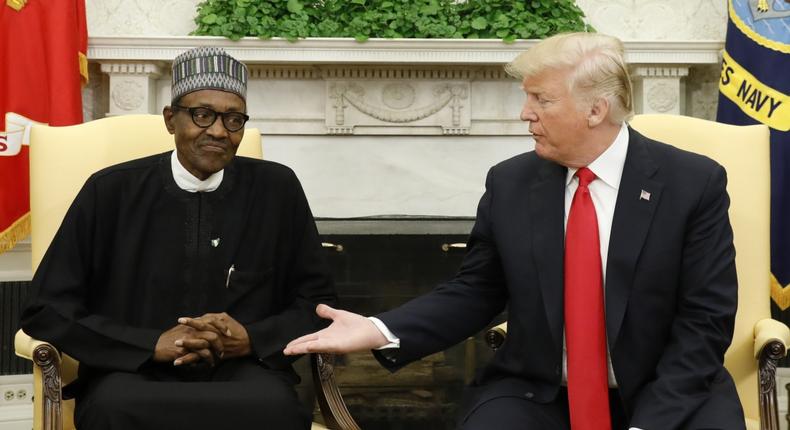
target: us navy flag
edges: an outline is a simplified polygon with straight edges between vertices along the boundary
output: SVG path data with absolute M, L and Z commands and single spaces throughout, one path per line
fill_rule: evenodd
M 772 282 L 771 289 L 774 317 L 787 322 L 790 318 L 790 312 L 782 312 L 790 307 L 790 130 L 790 38 L 790 0 L 728 0 L 729 16 L 726 41 L 719 87 L 720 91 L 717 118 L 719 122 L 741 125 L 761 123 L 770 126 L 771 144 L 771 260 Z

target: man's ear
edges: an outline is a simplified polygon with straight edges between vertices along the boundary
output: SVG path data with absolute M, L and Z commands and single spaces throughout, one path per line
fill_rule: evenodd
M 175 126 L 174 113 L 170 106 L 165 106 L 162 112 L 166 128 L 171 135 L 175 135 Z
M 607 119 L 610 107 L 609 102 L 606 98 L 600 97 L 594 100 L 590 108 L 587 119 L 588 119 L 588 126 L 592 128 L 596 127 Z

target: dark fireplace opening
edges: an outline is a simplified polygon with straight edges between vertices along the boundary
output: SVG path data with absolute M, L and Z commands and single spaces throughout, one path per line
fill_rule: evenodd
M 473 221 L 467 220 L 377 220 L 366 225 L 353 221 L 333 225 L 319 221 L 319 227 L 335 281 L 341 308 L 365 315 L 373 315 L 396 307 L 415 297 L 426 293 L 455 274 L 465 253 L 465 244 Z M 359 425 L 366 430 L 388 429 L 431 430 L 455 428 L 464 387 L 493 354 L 484 344 L 481 332 L 459 344 L 407 366 L 393 374 L 381 367 L 370 352 L 351 354 L 340 359 L 335 368 L 336 376 L 348 408 Z

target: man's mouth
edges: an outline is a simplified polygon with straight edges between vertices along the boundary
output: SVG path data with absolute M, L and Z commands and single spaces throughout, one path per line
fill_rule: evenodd
M 216 142 L 209 142 L 207 143 L 203 143 L 198 146 L 203 150 L 209 152 L 219 152 L 224 153 L 227 149 L 227 145 L 222 143 Z

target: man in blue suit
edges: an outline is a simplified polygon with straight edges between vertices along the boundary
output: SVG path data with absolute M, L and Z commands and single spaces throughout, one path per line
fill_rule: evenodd
M 508 339 L 470 388 L 468 404 L 459 426 L 464 429 L 744 429 L 744 417 L 732 378 L 723 366 L 723 356 L 731 341 L 737 304 L 737 285 L 725 170 L 712 160 L 648 139 L 629 127 L 626 121 L 632 114 L 632 93 L 621 41 L 605 35 L 580 33 L 559 35 L 540 42 L 508 65 L 508 72 L 521 79 L 527 98 L 520 118 L 530 123 L 536 150 L 509 159 L 490 169 L 464 261 L 456 277 L 427 294 L 391 311 L 369 318 L 319 305 L 318 315 L 334 320 L 329 328 L 292 341 L 284 353 L 339 352 L 373 349 L 383 366 L 394 370 L 424 356 L 446 348 L 481 330 L 505 308 L 508 312 Z

